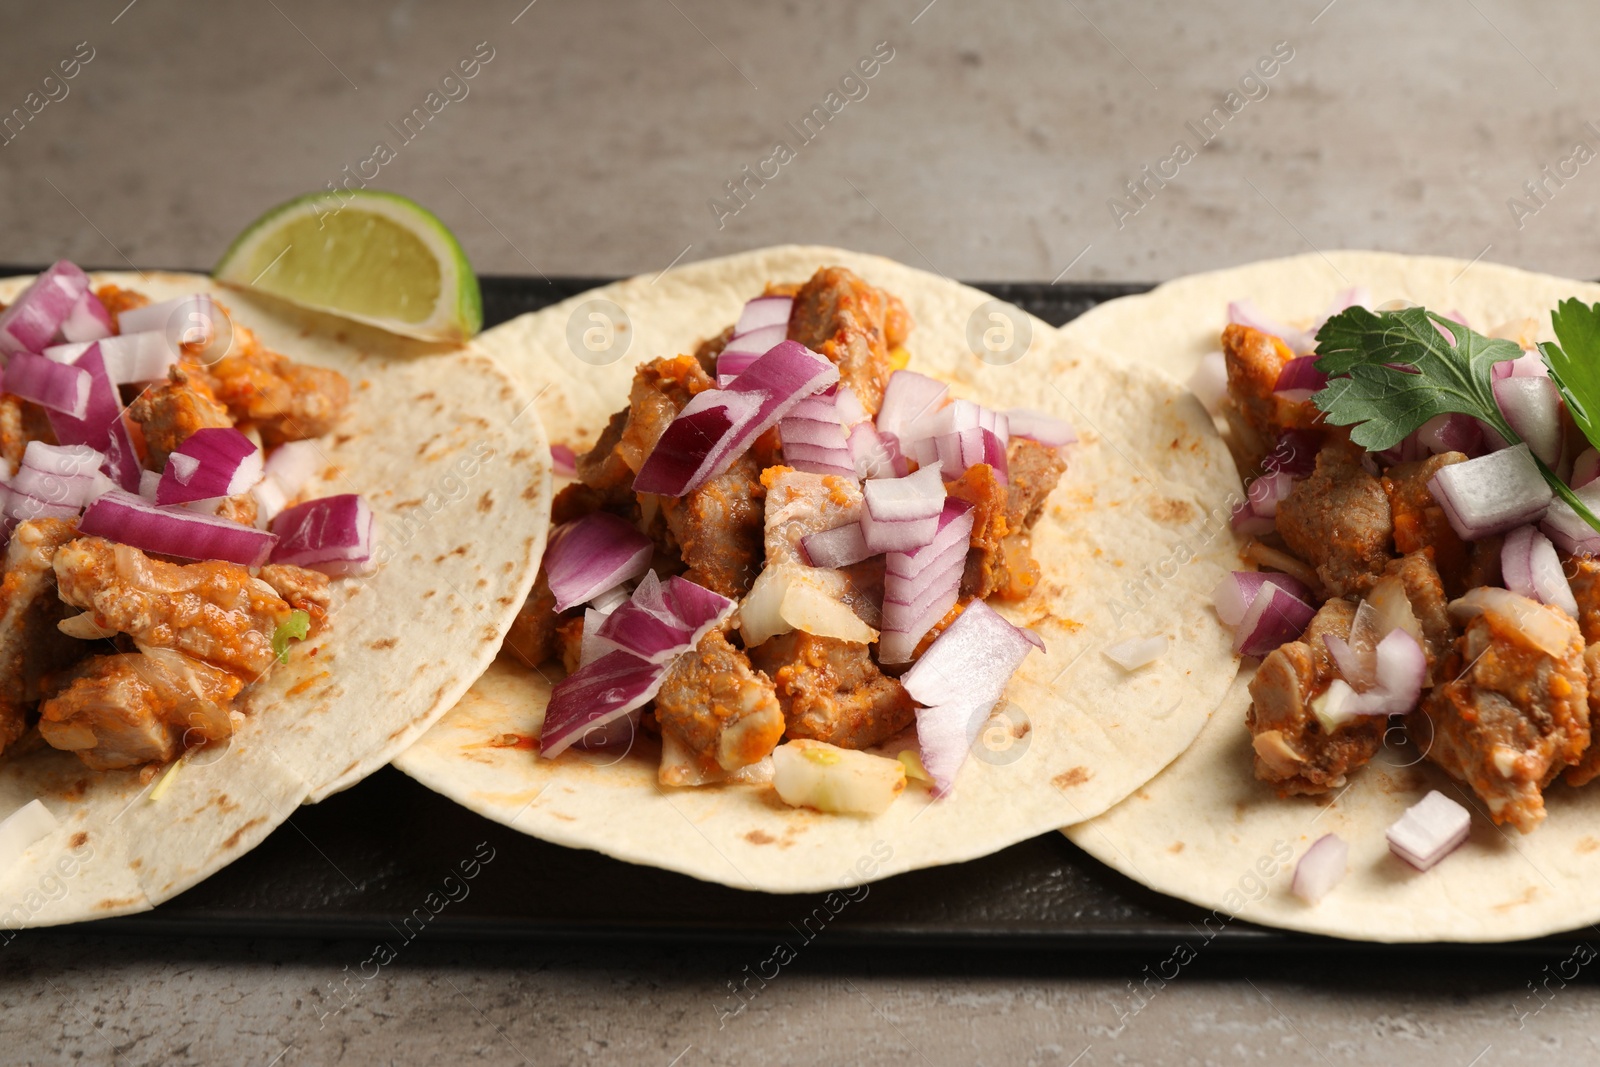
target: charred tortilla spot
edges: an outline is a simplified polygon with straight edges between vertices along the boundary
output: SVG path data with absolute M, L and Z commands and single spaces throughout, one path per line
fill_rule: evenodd
M 1185 842 L 1179 841 L 1171 845 L 1168 849 L 1169 852 L 1174 854 L 1181 853 L 1185 847 Z
M 221 850 L 226 851 L 234 848 L 238 845 L 244 834 L 254 827 L 265 821 L 264 817 L 259 816 L 250 820 L 235 830 L 222 844 Z
M 334 445 L 341 446 L 352 440 L 354 435 L 346 433 L 341 433 L 334 436 Z
M 371 642 L 368 647 L 376 651 L 381 651 L 394 648 L 398 644 L 398 639 L 393 637 L 388 637 Z
M 1186 501 L 1171 499 L 1159 499 L 1151 502 L 1149 512 L 1152 518 L 1159 522 L 1172 523 L 1185 523 L 1191 521 L 1195 513 L 1193 505 Z
M 69 847 L 76 849 L 88 841 L 88 833 L 80 831 L 72 836 L 69 841 Z
M 94 906 L 96 910 L 111 910 L 128 906 L 139 902 L 137 898 L 115 898 L 103 900 L 98 902 Z
M 751 843 L 757 845 L 762 845 L 774 843 L 777 839 L 764 831 L 760 830 L 754 830 L 744 835 L 745 839 Z
M 1061 773 L 1052 778 L 1053 784 L 1059 788 L 1066 788 L 1082 784 L 1088 781 L 1093 777 L 1092 773 L 1082 766 L 1078 766 Z
M 532 458 L 532 452 L 526 449 L 521 449 L 513 454 L 512 459 L 516 462 L 525 462 Z
M 521 494 L 522 500 L 532 501 L 538 496 L 539 490 L 539 486 L 535 484 L 531 483 L 524 488 Z
M 491 511 L 493 507 L 493 497 L 492 490 L 487 490 L 479 499 L 477 505 L 478 512 L 486 514 Z

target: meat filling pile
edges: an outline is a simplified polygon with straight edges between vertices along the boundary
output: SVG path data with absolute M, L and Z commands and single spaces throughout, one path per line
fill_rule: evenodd
M 1427 662 L 1421 699 L 1404 717 L 1405 732 L 1418 754 L 1472 789 L 1494 821 L 1531 832 L 1546 816 L 1543 792 L 1559 777 L 1577 786 L 1600 774 L 1600 752 L 1591 746 L 1591 706 L 1600 689 L 1600 562 L 1561 553 L 1579 616 L 1501 588 L 1501 535 L 1464 542 L 1428 486 L 1438 471 L 1469 459 L 1457 451 L 1404 460 L 1391 453 L 1372 453 L 1351 442 L 1349 429 L 1326 425 L 1311 401 L 1292 401 L 1274 391 L 1280 373 L 1293 355 L 1280 339 L 1236 323 L 1221 335 L 1229 385 L 1222 412 L 1237 456 L 1245 469 L 1291 465 L 1301 469 L 1286 497 L 1277 501 L 1273 526 L 1248 546 L 1248 556 L 1305 584 L 1321 604 L 1304 634 L 1266 654 L 1252 682 L 1247 723 L 1254 743 L 1256 776 L 1284 795 L 1336 793 L 1379 752 L 1393 723 L 1384 715 L 1357 715 L 1331 723 L 1318 711 L 1336 680 L 1360 688 L 1357 680 L 1344 677 L 1326 639 L 1350 640 L 1358 608 L 1369 603 L 1416 638 Z
M 80 536 L 76 519 L 34 518 L 12 525 L 0 577 L 0 752 L 18 743 L 35 728 L 45 744 L 76 754 L 88 767 L 103 770 L 169 761 L 188 748 L 229 737 L 242 716 L 233 708 L 240 693 L 270 670 L 280 657 L 273 639 L 295 612 L 305 612 L 312 630 L 324 623 L 329 602 L 328 575 L 283 563 L 251 569 L 231 562 L 164 559 L 98 536 Z M 172 453 L 199 429 L 235 427 L 269 446 L 318 436 L 331 428 L 349 401 L 349 384 L 335 371 L 298 364 L 265 348 L 250 330 L 234 322 L 230 351 L 208 364 L 186 346 L 166 378 L 129 399 L 126 416 L 144 470 L 160 473 Z M 14 395 L 0 395 L 0 456 L 14 473 L 30 442 L 57 443 L 44 410 Z M 256 502 L 248 493 L 217 502 L 217 516 L 245 525 L 257 524 Z M 147 304 L 144 296 L 107 285 L 95 294 L 112 316 Z
M 730 327 L 689 354 L 659 358 L 638 366 L 626 407 L 612 416 L 592 448 L 576 458 L 577 481 L 557 493 L 552 518 L 556 527 L 599 511 L 623 518 L 654 541 L 651 569 L 660 577 L 680 576 L 736 601 L 780 569 L 831 617 L 827 637 L 801 627 L 771 635 L 737 612 L 674 662 L 639 725 L 662 741 L 661 783 L 680 786 L 728 780 L 763 760 L 784 740 L 806 739 L 855 750 L 881 745 L 914 723 L 914 703 L 897 677 L 909 664 L 883 665 L 873 640 L 881 623 L 885 576 L 882 555 L 834 570 L 811 566 L 799 543 L 806 534 L 831 530 L 859 518 L 864 503 L 859 479 L 794 469 L 786 464 L 779 427 L 761 435 L 721 473 L 679 497 L 635 493 L 632 482 L 667 427 L 694 397 L 717 386 L 716 359 L 735 333 Z M 975 598 L 1024 599 L 1039 583 L 1039 567 L 1031 555 L 1029 534 L 1066 465 L 1055 449 L 1015 436 L 1005 447 L 1010 477 L 983 462 L 946 476 L 947 495 L 972 505 L 974 523 L 957 603 L 922 641 L 924 648 Z M 913 323 L 901 301 L 843 268 L 830 266 L 798 286 L 769 285 L 767 296 L 793 297 L 786 335 L 831 362 L 868 417 L 877 414 Z M 584 608 L 559 612 L 543 572 L 504 646 L 530 667 L 555 659 L 571 670 L 582 658 Z

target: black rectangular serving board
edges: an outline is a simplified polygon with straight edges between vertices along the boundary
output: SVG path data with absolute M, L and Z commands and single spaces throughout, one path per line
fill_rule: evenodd
M 391 938 L 417 926 L 404 923 L 431 893 L 453 898 L 427 925 L 429 940 L 553 943 L 772 944 L 815 930 L 823 895 L 768 895 L 729 888 L 536 840 L 475 815 L 387 767 L 346 792 L 299 810 L 253 851 L 198 886 L 145 914 L 56 929 L 61 936 L 98 932 L 166 937 Z M 1050 833 L 974 861 L 899 875 L 877 883 L 827 922 L 824 940 L 833 949 L 954 950 L 1007 953 L 1093 953 L 1164 958 L 1179 941 L 1205 945 L 1208 955 L 1275 956 L 1302 951 L 1403 954 L 1414 959 L 1419 946 L 1386 947 L 1328 940 L 1231 922 L 1208 941 L 1201 923 L 1211 913 L 1151 891 L 1098 863 L 1058 833 Z M 977 286 L 1058 326 L 1104 301 L 1151 288 L 1137 283 L 997 283 Z M 610 281 L 600 278 L 491 276 L 481 278 L 486 328 Z M 1508 954 L 1555 957 L 1571 951 L 1570 936 L 1491 946 L 1430 946 L 1427 952 L 1452 957 Z M 461 863 L 492 854 L 468 884 L 460 880 Z

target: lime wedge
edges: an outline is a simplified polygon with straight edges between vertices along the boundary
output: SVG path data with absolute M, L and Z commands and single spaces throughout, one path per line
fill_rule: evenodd
M 483 324 L 479 284 L 458 241 L 437 217 L 410 199 L 391 193 L 361 190 L 352 192 L 309 194 L 276 206 L 258 218 L 236 238 L 212 272 L 218 281 L 262 291 L 305 307 L 328 312 L 407 336 L 434 341 L 462 341 L 476 334 Z

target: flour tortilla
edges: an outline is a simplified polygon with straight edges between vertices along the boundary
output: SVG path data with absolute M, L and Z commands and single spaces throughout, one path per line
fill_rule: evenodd
M 551 761 L 528 747 L 503 747 L 507 738 L 538 738 L 552 681 L 502 658 L 444 720 L 395 762 L 403 771 L 477 812 L 539 838 L 742 888 L 784 893 L 825 890 L 917 868 L 966 860 L 1101 812 L 1144 782 L 1188 746 L 1235 672 L 1228 636 L 1209 609 L 1207 595 L 1231 562 L 1234 548 L 1225 532 L 1227 499 L 1240 488 L 1230 460 L 1203 409 L 1176 384 L 1140 368 L 1115 366 L 1091 352 L 1063 349 L 1054 330 L 1034 318 L 1029 352 L 1008 366 L 990 366 L 966 347 L 968 319 L 990 296 L 889 260 L 827 248 L 783 247 L 690 265 L 612 285 L 500 326 L 482 343 L 536 395 L 551 440 L 585 449 L 627 399 L 635 365 L 658 355 L 686 352 L 730 323 L 767 282 L 802 282 L 824 265 L 843 265 L 905 301 L 913 317 L 910 368 L 952 382 L 952 392 L 996 408 L 1037 407 L 1071 419 L 1083 437 L 1033 536 L 1044 578 L 1034 598 L 997 610 L 1041 633 L 1050 653 L 1030 655 L 1006 692 L 1013 707 L 990 722 L 977 757 L 968 759 L 951 798 L 931 803 L 925 785 L 914 781 L 884 816 L 868 818 L 789 808 L 767 786 L 731 785 L 665 791 L 655 784 L 660 750 L 642 737 L 627 756 L 570 751 Z M 598 297 L 624 308 L 633 338 L 624 358 L 597 368 L 575 358 L 568 346 L 569 318 Z M 1155 634 L 1170 636 L 1173 648 L 1157 662 L 1130 675 L 1100 654 L 1113 641 Z M 1145 581 L 1142 612 L 1124 590 L 1124 581 Z
M 1351 775 L 1350 787 L 1332 798 L 1276 798 L 1270 787 L 1255 780 L 1245 715 L 1252 667 L 1245 669 L 1189 752 L 1135 794 L 1099 818 L 1065 830 L 1088 853 L 1153 889 L 1217 910 L 1219 921 L 1232 916 L 1272 926 L 1370 941 L 1501 941 L 1546 935 L 1600 920 L 1600 790 L 1555 784 L 1544 793 L 1549 818 L 1529 836 L 1493 825 L 1477 797 L 1396 737 L 1368 766 Z M 1267 314 L 1291 325 L 1309 325 L 1339 290 L 1354 284 L 1369 286 L 1374 300 L 1406 299 L 1437 311 L 1458 311 L 1481 333 L 1509 320 L 1533 317 L 1540 321 L 1539 339 L 1551 340 L 1549 312 L 1564 297 L 1600 302 L 1600 285 L 1540 275 L 1489 263 L 1380 253 L 1330 251 L 1179 279 L 1149 293 L 1104 304 L 1063 330 L 1068 336 L 1187 378 L 1205 352 L 1216 349 L 1229 301 L 1249 296 Z M 1384 830 L 1433 788 L 1475 812 L 1468 843 L 1429 872 L 1419 874 L 1388 853 Z M 1342 882 L 1315 907 L 1289 893 L 1294 861 L 1324 833 L 1336 833 L 1350 845 L 1350 870 Z
M 0 758 L 0 814 L 40 798 L 61 823 L 0 878 L 0 927 L 42 926 L 144 911 L 190 887 L 251 849 L 300 806 L 346 788 L 393 758 L 440 717 L 490 662 L 535 576 L 544 545 L 551 495 L 548 445 L 521 389 L 479 350 L 415 343 L 214 285 L 202 275 L 94 275 L 94 284 L 114 283 L 159 301 L 194 292 L 212 292 L 270 348 L 297 360 L 337 368 L 351 380 L 351 410 L 331 434 L 317 440 L 328 463 L 306 494 L 359 492 L 374 510 L 381 568 L 371 578 L 337 580 L 330 622 L 235 704 L 248 718 L 229 743 L 192 751 L 157 795 L 158 778 L 141 784 L 137 770 L 95 771 L 31 735 Z M 0 280 L 0 302 L 13 300 L 30 278 Z

